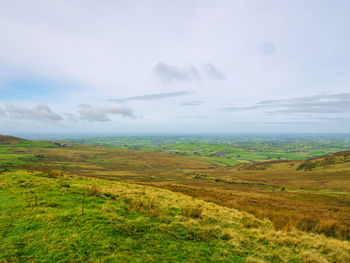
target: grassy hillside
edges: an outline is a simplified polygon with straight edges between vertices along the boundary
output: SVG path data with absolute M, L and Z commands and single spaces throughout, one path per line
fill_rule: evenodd
M 198 200 L 165 190 L 144 186 L 79 177 L 58 172 L 45 173 L 41 172 L 29 172 L 21 170 L 13 170 L 0 173 L 0 262 L 73 262 L 77 261 L 94 262 L 341 262 L 350 262 L 350 243 L 314 234 L 309 234 L 295 230 L 288 232 L 276 231 L 269 220 L 260 220 L 249 214 Z
M 11 145 L 0 145 L 0 164 L 2 169 L 18 168 L 45 172 L 56 171 L 84 176 L 142 184 L 146 184 L 186 194 L 202 200 L 209 201 L 225 207 L 233 208 L 252 213 L 259 218 L 272 220 L 276 229 L 288 230 L 294 227 L 306 231 L 324 234 L 331 237 L 350 240 L 350 162 L 339 154 L 337 163 L 317 167 L 311 170 L 299 169 L 306 161 L 273 161 L 241 165 L 232 167 L 212 166 L 206 159 L 199 156 L 195 160 L 188 157 L 170 153 L 134 150 L 120 150 L 81 144 L 58 144 L 23 140 Z
M 0 135 L 0 146 L 1 144 L 8 145 L 15 145 L 19 143 L 20 141 L 24 141 L 25 140 L 17 137 L 5 135 Z

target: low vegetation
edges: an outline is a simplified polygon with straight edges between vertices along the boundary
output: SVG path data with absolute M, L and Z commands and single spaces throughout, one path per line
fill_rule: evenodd
M 125 216 L 126 223 L 130 219 L 157 221 L 156 225 L 146 225 L 146 229 L 154 232 L 161 231 L 162 240 L 175 239 L 174 244 L 180 251 L 185 250 L 193 256 L 185 247 L 192 246 L 201 256 L 190 258 L 182 254 L 181 259 L 174 256 L 173 261 L 198 262 L 214 257 L 216 261 L 258 262 L 262 260 L 266 262 L 300 262 L 302 253 L 306 262 L 325 262 L 323 258 L 335 263 L 334 257 L 326 256 L 317 248 L 296 253 L 294 248 L 295 256 L 275 259 L 270 251 L 253 246 L 258 252 L 252 252 L 253 248 L 245 245 L 243 250 L 237 249 L 238 244 L 231 246 L 236 238 L 243 238 L 243 234 L 228 224 L 220 223 L 222 210 L 240 214 L 239 222 L 243 228 L 251 231 L 262 230 L 267 224 L 270 232 L 288 236 L 297 233 L 302 236 L 314 237 L 348 243 L 350 239 L 350 171 L 349 152 L 340 152 L 307 160 L 273 160 L 262 162 L 243 163 L 233 166 L 214 165 L 206 156 L 195 156 L 175 154 L 167 152 L 121 149 L 74 143 L 60 143 L 28 141 L 13 137 L 0 137 L 0 192 L 2 202 L 0 208 L 1 226 L 5 234 L 11 221 L 22 220 L 12 226 L 22 225 L 21 239 L 25 234 L 25 221 L 35 224 L 41 229 L 48 226 L 45 231 L 53 231 L 55 222 L 47 221 L 44 216 L 55 217 L 52 213 L 73 213 L 74 217 L 70 217 L 66 221 L 76 220 L 89 217 L 92 207 L 101 205 L 101 210 L 95 215 L 98 221 L 91 221 L 87 229 L 97 227 L 108 221 L 117 203 L 120 210 L 115 223 L 127 232 L 120 224 L 120 216 Z M 83 246 L 87 246 L 89 257 L 80 256 L 79 261 L 109 260 L 104 249 L 109 246 L 111 251 L 119 249 L 117 245 L 108 245 L 107 242 L 122 242 L 102 231 L 108 241 L 99 240 L 96 244 L 103 248 L 96 257 L 90 255 L 89 249 L 94 250 L 93 246 L 80 241 Z M 2 259 L 25 261 L 45 261 L 30 259 L 29 255 L 34 254 L 34 247 L 26 248 L 28 260 L 14 253 L 4 255 Z M 3 247 L 10 243 L 18 233 L 14 229 L 6 238 L 0 254 L 13 248 Z M 62 229 L 73 227 L 76 236 L 85 229 L 81 221 L 75 228 L 70 224 L 64 228 L 63 220 L 60 224 Z M 118 261 L 129 260 L 132 249 L 128 248 L 123 252 L 117 250 L 116 255 L 123 255 Z M 214 253 L 223 242 L 229 243 L 221 253 L 230 257 L 221 257 Z M 208 219 L 207 214 L 209 207 L 216 207 L 218 214 Z M 41 215 L 33 215 L 28 212 L 41 210 Z M 152 257 L 154 261 L 162 261 L 161 255 Z M 176 230 L 167 228 L 174 225 L 182 227 Z M 315 253 L 322 259 L 312 261 Z M 62 250 L 71 245 L 60 243 Z M 205 246 L 200 245 L 195 242 L 205 242 Z M 264 243 L 271 243 L 266 236 Z M 290 243 L 290 250 L 297 245 Z M 150 248 L 144 252 L 152 254 Z M 70 201 L 62 201 L 67 196 Z M 60 237 L 64 235 L 54 230 Z M 266 252 L 269 256 L 261 257 Z M 39 217 L 42 221 L 35 223 Z M 95 238 L 103 237 L 96 234 Z M 54 237 L 50 242 L 56 242 Z
M 64 174 L 57 177 L 48 177 L 45 173 L 33 171 L 13 170 L 0 173 L 0 197 L 2 201 L 0 205 L 0 262 L 69 262 L 73 261 L 96 262 L 269 262 L 350 262 L 350 242 L 338 240 L 315 234 L 310 234 L 294 229 L 288 232 L 276 231 L 269 220 L 260 220 L 247 213 L 197 200 L 187 196 L 152 187 L 85 178 Z M 62 187 L 62 182 L 66 183 L 70 187 Z

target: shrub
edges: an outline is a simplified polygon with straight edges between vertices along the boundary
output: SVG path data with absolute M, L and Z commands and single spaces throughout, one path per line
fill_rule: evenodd
M 309 161 L 307 161 L 301 164 L 297 167 L 297 171 L 303 170 L 306 171 L 311 171 L 317 167 L 317 163 L 315 161 L 314 163 Z

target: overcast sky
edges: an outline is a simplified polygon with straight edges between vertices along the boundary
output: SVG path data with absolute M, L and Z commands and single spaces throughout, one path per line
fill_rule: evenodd
M 251 132 L 286 132 L 349 133 L 350 127 L 350 1 L 346 0 L 288 0 L 241 0 L 198 1 L 186 0 L 121 1 L 63 0 L 58 1 L 40 0 L 0 0 L 0 133 L 24 132 L 75 132 L 168 132 L 172 133 Z

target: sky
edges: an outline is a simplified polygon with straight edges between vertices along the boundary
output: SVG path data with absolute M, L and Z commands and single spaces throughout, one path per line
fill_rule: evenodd
M 141 1 L 127 0 L 62 0 L 58 1 L 40 0 L 0 0 L 0 133 L 126 133 L 130 132 L 147 133 L 350 133 L 350 2 L 346 0 L 285 0 L 221 0 L 217 1 L 205 0 L 145 0 Z

